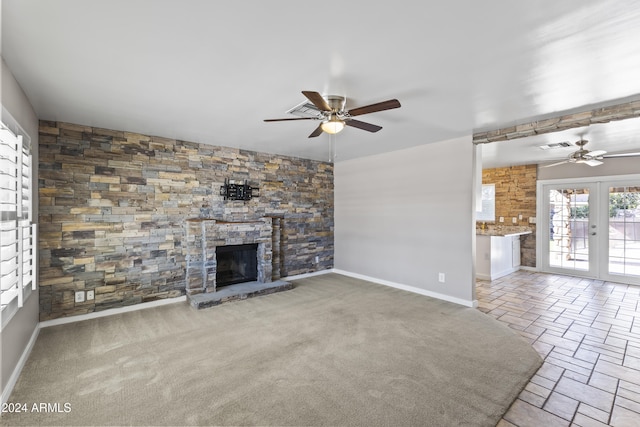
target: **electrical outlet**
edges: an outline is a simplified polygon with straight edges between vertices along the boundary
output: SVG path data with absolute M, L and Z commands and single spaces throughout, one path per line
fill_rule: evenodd
M 519 213 L 518 218 L 520 221 L 523 219 L 523 215 L 521 214 L 520 215 Z
M 504 217 L 500 216 L 502 217 L 499 217 L 499 221 L 500 223 L 504 223 Z
M 315 263 L 318 264 L 319 262 L 319 256 L 315 256 Z
M 529 217 L 529 223 L 534 224 L 536 223 L 536 217 Z
M 512 218 L 512 223 L 515 224 L 517 223 L 517 218 L 515 217 Z
M 439 282 L 444 283 L 445 283 L 445 273 L 439 273 L 438 278 Z
M 75 291 L 75 302 L 77 303 L 81 303 L 85 301 L 85 292 L 83 291 Z
M 88 290 L 86 293 L 86 299 L 87 301 L 92 300 L 94 300 L 95 296 L 95 291 L 93 290 Z

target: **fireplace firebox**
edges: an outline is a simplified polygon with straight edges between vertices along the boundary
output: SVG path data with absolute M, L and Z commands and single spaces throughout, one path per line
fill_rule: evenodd
M 216 288 L 247 282 L 256 281 L 258 277 L 258 269 L 257 254 L 258 244 L 252 244 L 230 245 L 216 247 L 216 261 L 217 265 L 216 272 Z

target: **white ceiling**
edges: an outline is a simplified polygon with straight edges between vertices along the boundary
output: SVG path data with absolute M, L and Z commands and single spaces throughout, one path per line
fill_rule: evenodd
M 2 0 L 2 56 L 29 98 L 39 118 L 323 160 L 329 159 L 330 135 L 307 139 L 316 124 L 311 121 L 264 123 L 262 119 L 285 117 L 285 111 L 305 100 L 302 90 L 347 96 L 347 108 L 398 98 L 403 108 L 357 117 L 385 128 L 375 134 L 349 127 L 335 137 L 337 161 L 428 143 L 534 120 L 539 117 L 640 95 L 640 2 L 633 0 L 539 0 L 530 2 L 507 0 L 471 0 L 374 2 L 361 0 L 312 2 L 276 0 L 217 1 L 205 0 Z M 523 152 L 536 152 L 517 142 L 493 144 L 495 162 L 522 162 Z M 606 143 L 610 152 L 640 147 L 635 130 L 625 135 L 625 148 L 615 147 L 616 141 L 593 138 L 592 150 Z M 573 135 L 562 135 L 561 140 L 577 140 Z

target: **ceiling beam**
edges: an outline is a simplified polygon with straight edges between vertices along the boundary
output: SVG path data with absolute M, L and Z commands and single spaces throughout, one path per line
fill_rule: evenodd
M 598 123 L 605 123 L 616 120 L 621 120 L 640 117 L 640 100 L 595 109 L 586 111 L 573 113 L 508 127 L 489 131 L 478 132 L 473 134 L 473 144 L 481 144 L 514 139 L 526 137 L 534 135 L 560 131 L 568 129 L 587 126 Z

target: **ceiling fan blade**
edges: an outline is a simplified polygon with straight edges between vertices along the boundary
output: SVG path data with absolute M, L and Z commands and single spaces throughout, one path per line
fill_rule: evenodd
M 397 99 L 389 100 L 365 106 L 356 108 L 348 111 L 350 116 L 355 116 L 391 109 L 402 107 L 400 103 Z
M 581 162 L 584 163 L 590 166 L 597 166 L 603 164 L 603 162 L 598 160 L 592 159 L 588 160 L 583 161 L 585 162 Z
M 542 165 L 539 167 L 545 167 L 543 168 L 551 167 L 567 163 L 569 163 L 568 159 L 563 161 L 554 163 L 546 165 Z
M 321 125 L 320 125 L 307 137 L 310 138 L 316 137 L 322 134 L 323 132 Z
M 601 150 L 597 150 L 593 151 L 590 151 L 587 155 L 592 158 L 599 157 L 607 153 L 607 151 Z
M 302 91 L 303 94 L 318 108 L 322 111 L 329 111 L 327 112 L 333 111 L 329 105 L 325 99 L 324 99 L 320 93 L 313 91 Z
M 640 152 L 633 152 L 629 153 L 626 153 L 610 154 L 602 157 L 607 158 L 628 157 L 636 157 L 640 156 Z
M 376 132 L 382 129 L 382 127 L 380 126 L 353 119 L 345 121 L 345 125 L 357 128 L 371 132 Z
M 271 122 L 286 121 L 305 120 L 317 120 L 317 118 L 313 117 L 301 117 L 299 118 L 291 118 L 271 119 L 264 119 L 265 122 Z

